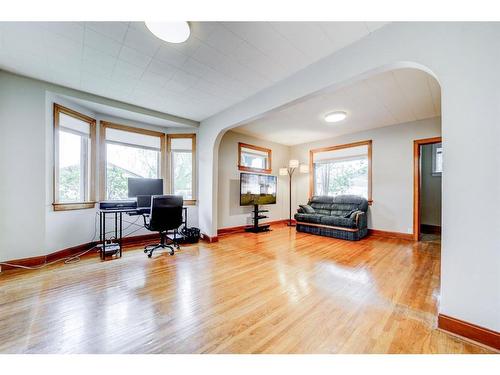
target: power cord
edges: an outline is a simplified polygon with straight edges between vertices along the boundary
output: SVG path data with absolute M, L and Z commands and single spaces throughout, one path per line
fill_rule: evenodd
M 18 268 L 30 270 L 37 270 L 59 262 L 64 261 L 64 264 L 71 264 L 76 263 L 80 261 L 80 257 L 90 252 L 95 249 L 95 246 L 78 254 L 64 258 L 60 259 L 47 263 L 41 264 L 43 265 L 33 267 L 20 265 L 11 264 L 6 262 L 0 262 L 0 265 L 4 265 L 13 267 Z
M 10 266 L 11 267 L 24 269 L 31 270 L 38 270 L 48 266 L 59 262 L 64 261 L 64 264 L 71 264 L 78 263 L 81 259 L 82 256 L 90 252 L 96 248 L 94 245 L 93 247 L 78 254 L 57 260 L 37 266 L 32 267 L 28 266 L 18 265 L 5 262 L 0 262 L 0 265 Z M 140 217 L 138 217 L 135 221 L 131 221 L 123 220 L 125 222 L 130 224 L 121 230 L 125 231 L 129 228 L 134 225 L 140 227 L 126 234 L 126 236 L 133 234 L 142 229 L 142 225 L 136 223 Z M 91 242 L 94 243 L 97 237 L 97 220 L 99 215 L 96 211 L 95 219 L 94 232 L 93 237 Z M 107 234 L 114 233 L 114 230 L 104 233 Z M 110 239 L 116 239 L 113 235 Z

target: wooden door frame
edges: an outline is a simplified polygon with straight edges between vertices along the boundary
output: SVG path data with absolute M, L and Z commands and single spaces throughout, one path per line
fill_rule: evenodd
M 442 142 L 442 137 L 433 137 L 424 139 L 414 140 L 414 149 L 413 156 L 414 160 L 413 187 L 414 194 L 413 195 L 413 237 L 415 241 L 420 241 L 420 225 L 421 223 L 420 206 L 421 201 L 420 196 L 421 191 L 420 186 L 420 182 L 421 170 L 420 166 L 421 148 L 422 145 L 433 144 Z

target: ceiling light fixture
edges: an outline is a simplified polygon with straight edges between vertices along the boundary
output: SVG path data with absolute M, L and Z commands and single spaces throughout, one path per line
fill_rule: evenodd
M 185 41 L 189 38 L 190 34 L 190 27 L 187 21 L 171 22 L 150 22 L 146 21 L 145 24 L 146 26 L 155 36 L 164 41 L 172 43 L 181 43 Z
M 324 116 L 325 121 L 330 123 L 339 122 L 343 120 L 347 117 L 347 113 L 343 111 L 337 111 L 328 114 Z

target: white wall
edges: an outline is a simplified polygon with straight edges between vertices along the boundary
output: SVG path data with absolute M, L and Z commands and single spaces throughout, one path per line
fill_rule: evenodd
M 0 216 L 0 259 L 4 260 L 28 257 L 44 254 L 45 242 L 45 165 L 45 93 L 40 85 L 34 85 L 32 80 L 22 79 L 0 72 L 0 206 L 3 212 Z
M 266 141 L 232 131 L 228 131 L 223 137 L 220 144 L 218 161 L 219 165 L 218 184 L 218 221 L 219 228 L 238 226 L 251 224 L 251 213 L 253 206 L 239 206 L 240 189 L 239 182 L 240 171 L 238 169 L 238 142 L 241 142 L 267 148 L 272 149 L 272 170 L 271 174 L 278 177 L 277 196 L 277 203 L 274 205 L 269 205 L 263 206 L 263 210 L 268 208 L 269 212 L 264 214 L 270 218 L 261 221 L 263 222 L 288 218 L 289 213 L 288 176 L 279 176 L 279 168 L 287 166 L 289 159 L 289 147 L 275 143 Z
M 441 226 L 441 209 L 442 205 L 441 194 L 441 175 L 432 176 L 432 153 L 433 145 L 431 144 L 421 146 L 421 224 L 424 224 L 436 226 Z
M 0 185 L 0 205 L 9 214 L 0 216 L 0 260 L 3 261 L 44 255 L 55 251 L 89 242 L 97 238 L 99 227 L 96 209 L 54 212 L 52 208 L 53 162 L 53 136 L 52 105 L 54 101 L 100 120 L 112 121 L 127 125 L 146 128 L 166 133 L 196 133 L 196 129 L 167 129 L 95 113 L 74 103 L 55 93 L 60 90 L 67 94 L 68 90 L 50 84 L 0 71 L 0 171 L 2 178 Z M 189 206 L 188 211 L 189 226 L 198 226 L 198 206 Z M 124 227 L 130 227 L 123 232 L 125 236 L 140 227 L 124 222 Z M 130 217 L 126 215 L 125 220 L 141 224 L 142 217 Z M 151 233 L 143 228 L 132 235 Z M 97 175 L 96 186 L 97 192 L 99 187 Z
M 291 157 L 305 163 L 309 163 L 309 151 L 316 148 L 339 145 L 360 141 L 372 140 L 372 194 L 373 204 L 369 207 L 368 218 L 368 227 L 372 229 L 404 233 L 413 233 L 413 141 L 417 139 L 429 138 L 441 135 L 441 123 L 440 118 L 433 118 L 424 120 L 390 126 L 299 145 L 291 147 Z M 307 202 L 309 193 L 309 175 L 298 175 L 296 179 L 296 193 L 292 195 L 294 207 Z
M 209 235 L 215 235 L 217 226 L 217 149 L 221 134 L 231 128 L 242 124 L 328 87 L 334 88 L 385 70 L 406 67 L 420 68 L 436 76 L 442 88 L 442 129 L 445 170 L 442 177 L 442 256 L 440 313 L 455 317 L 500 332 L 500 241 L 495 234 L 500 226 L 500 217 L 494 214 L 477 226 L 478 212 L 500 206 L 500 152 L 500 127 L 498 123 L 500 116 L 500 70 L 497 65 L 500 60 L 500 23 L 399 22 L 387 25 L 355 43 L 317 62 L 247 99 L 203 121 L 200 127 L 199 140 L 204 152 L 200 159 L 199 185 L 205 189 L 200 195 L 200 228 Z

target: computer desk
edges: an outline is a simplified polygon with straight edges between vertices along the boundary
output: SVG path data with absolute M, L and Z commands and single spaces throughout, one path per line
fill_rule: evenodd
M 105 250 L 108 250 L 109 255 L 116 255 L 122 256 L 123 222 L 123 214 L 126 214 L 130 216 L 149 215 L 151 209 L 147 208 L 119 208 L 117 209 L 99 209 L 100 229 L 100 242 L 101 246 L 100 251 L 100 259 L 105 260 L 107 254 Z M 111 213 L 114 217 L 114 222 L 115 242 L 106 243 L 106 216 Z M 181 225 L 187 226 L 187 207 L 183 207 L 183 221 Z

